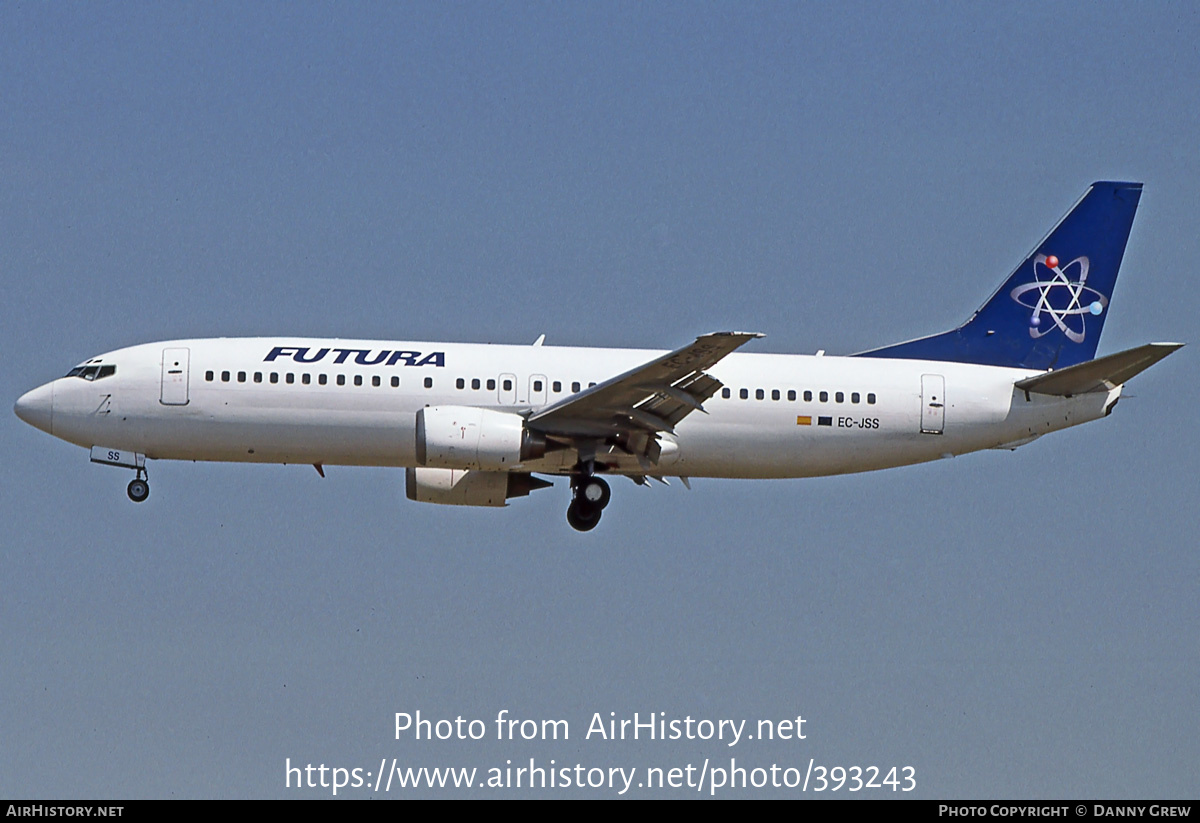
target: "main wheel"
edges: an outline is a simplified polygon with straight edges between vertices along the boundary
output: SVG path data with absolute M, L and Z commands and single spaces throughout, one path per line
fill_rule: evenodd
M 577 499 L 584 501 L 590 506 L 602 511 L 609 503 L 611 496 L 610 486 L 600 477 L 591 476 L 580 482 L 576 495 Z
M 146 500 L 149 495 L 149 487 L 147 481 L 140 479 L 135 479 L 128 484 L 127 491 L 128 497 L 134 502 L 140 503 Z
M 570 504 L 567 511 L 567 521 L 576 531 L 589 531 L 597 525 L 601 516 L 601 509 L 588 504 L 583 501 L 577 499 Z

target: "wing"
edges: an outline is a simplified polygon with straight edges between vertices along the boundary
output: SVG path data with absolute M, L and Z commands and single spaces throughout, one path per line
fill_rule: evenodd
M 569 397 L 530 416 L 527 425 L 556 440 L 585 450 L 606 443 L 636 456 L 657 462 L 658 454 L 656 435 L 660 432 L 673 432 L 676 424 L 692 411 L 703 411 L 702 403 L 714 395 L 723 385 L 704 371 L 748 341 L 763 336 L 757 333 L 737 332 L 719 332 L 700 336 L 693 343 Z

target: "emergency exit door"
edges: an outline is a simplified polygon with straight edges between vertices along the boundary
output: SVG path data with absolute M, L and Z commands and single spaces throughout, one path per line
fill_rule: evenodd
M 499 403 L 503 405 L 512 405 L 517 403 L 517 383 L 516 376 L 511 373 L 503 373 L 498 376 L 497 386 Z

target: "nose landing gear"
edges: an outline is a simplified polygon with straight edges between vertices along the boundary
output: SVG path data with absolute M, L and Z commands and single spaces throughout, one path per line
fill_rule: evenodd
M 146 461 L 145 454 L 117 448 L 98 446 L 92 446 L 90 454 L 91 462 L 106 465 L 134 469 L 136 473 L 134 480 L 130 482 L 127 488 L 127 493 L 130 500 L 137 503 L 145 501 L 149 495 L 148 475 L 145 467 Z
M 572 476 L 572 500 L 567 511 L 567 521 L 577 531 L 590 531 L 598 524 L 603 510 L 610 502 L 611 492 L 607 482 L 589 473 Z
M 127 495 L 133 502 L 138 503 L 145 501 L 148 497 L 150 491 L 144 468 L 139 468 L 137 475 L 128 485 L 127 490 Z

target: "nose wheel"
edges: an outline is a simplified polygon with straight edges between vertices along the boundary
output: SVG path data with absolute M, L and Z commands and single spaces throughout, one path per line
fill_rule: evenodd
M 128 484 L 127 491 L 127 495 L 133 502 L 138 503 L 145 501 L 148 497 L 150 492 L 148 482 L 144 475 L 144 471 L 139 471 L 138 476 Z
M 567 521 L 576 531 L 590 531 L 598 524 L 603 510 L 610 502 L 611 492 L 608 484 L 602 479 L 589 474 L 573 478 L 572 489 L 572 500 L 567 511 Z

